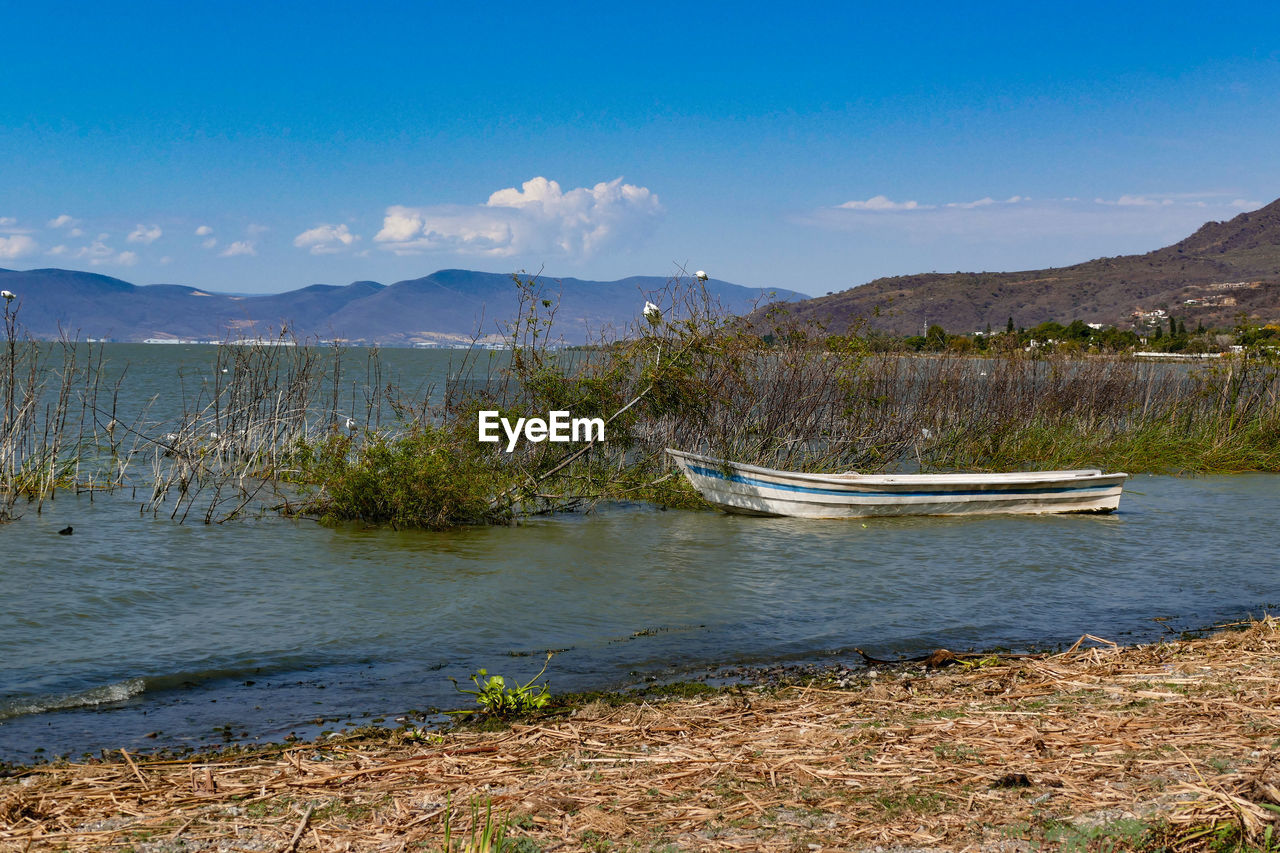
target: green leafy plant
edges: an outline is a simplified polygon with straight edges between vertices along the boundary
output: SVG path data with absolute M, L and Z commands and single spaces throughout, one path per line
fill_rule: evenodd
M 458 692 L 474 696 L 480 710 L 468 709 L 451 713 L 468 714 L 479 714 L 490 717 L 505 718 L 530 715 L 541 711 L 549 704 L 551 697 L 548 683 L 534 684 L 543 675 L 553 654 L 549 652 L 542 668 L 536 675 L 523 685 L 517 682 L 509 686 L 502 675 L 490 675 L 483 667 L 469 677 L 475 685 L 475 690 L 458 687 L 456 679 L 450 678 Z
M 442 743 L 444 739 L 440 733 L 426 730 L 421 728 L 415 729 L 407 729 L 402 732 L 401 736 L 405 741 L 430 745 L 436 745 Z
M 300 444 L 295 459 L 304 482 L 321 483 L 321 490 L 304 501 L 298 509 L 331 524 L 352 521 L 389 525 L 394 528 L 445 529 L 463 524 L 498 521 L 503 512 L 491 508 L 487 497 L 502 486 L 502 472 L 475 447 L 474 436 L 464 433 L 469 424 L 454 423 L 453 430 L 430 424 L 412 424 L 400 435 L 375 435 L 364 439 L 360 446 L 352 436 L 334 433 L 313 444 Z
M 500 853 L 508 848 L 506 836 L 509 821 L 499 815 L 496 819 L 493 813 L 491 800 L 486 801 L 482 822 L 479 801 L 472 800 L 470 807 L 470 828 L 467 839 L 456 845 L 453 837 L 452 816 L 452 803 L 447 800 L 444 815 L 444 830 L 443 849 L 444 853 Z

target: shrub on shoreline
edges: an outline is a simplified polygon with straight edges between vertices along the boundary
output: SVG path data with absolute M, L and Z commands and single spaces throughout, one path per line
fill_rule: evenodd
M 336 432 L 316 443 L 303 446 L 297 460 L 300 482 L 318 484 L 323 488 L 296 507 L 299 514 L 315 516 L 325 525 L 353 521 L 402 528 L 442 529 L 496 521 L 503 515 L 491 508 L 488 496 L 500 490 L 504 476 L 479 455 L 457 451 L 463 442 L 451 441 L 444 429 L 416 423 L 401 435 L 375 435 L 356 447 L 357 439 Z

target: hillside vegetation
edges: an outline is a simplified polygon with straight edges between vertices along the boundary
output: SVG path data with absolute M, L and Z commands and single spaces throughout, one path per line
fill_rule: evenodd
M 1188 326 L 1227 327 L 1244 320 L 1259 325 L 1280 320 L 1280 204 L 1280 200 L 1226 222 L 1210 222 L 1176 244 L 1144 254 L 1095 259 L 1073 266 L 1016 272 L 930 273 L 883 278 L 834 294 L 772 309 L 797 324 L 837 332 L 861 326 L 892 335 L 920 335 L 933 324 L 952 332 L 970 332 L 1005 328 L 1010 317 L 1017 327 L 1029 328 L 1052 320 L 1065 324 L 1077 320 L 1126 328 L 1142 327 L 1141 314 L 1161 309 L 1184 319 Z

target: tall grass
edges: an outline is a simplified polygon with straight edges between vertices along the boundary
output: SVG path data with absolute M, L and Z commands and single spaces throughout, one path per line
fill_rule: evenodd
M 352 395 L 345 391 L 340 350 L 313 347 L 260 345 L 219 347 L 209 373 L 191 387 L 179 376 L 180 415 L 162 420 L 149 419 L 150 405 L 131 412 L 120 412 L 120 390 L 130 378 L 126 367 L 112 384 L 106 376 L 103 348 L 65 339 L 51 345 L 24 336 L 16 308 L 5 302 L 3 346 L 0 357 L 0 520 L 10 520 L 30 506 L 38 512 L 61 489 L 142 493 L 139 510 L 182 520 L 192 516 L 208 523 L 234 518 L 257 503 L 276 501 L 298 446 L 336 429 L 336 423 L 372 430 L 387 407 L 379 385 L 363 385 Z M 373 364 L 367 373 L 376 379 L 379 369 Z
M 809 340 L 798 328 L 767 339 L 724 317 L 697 292 L 676 282 L 658 300 L 665 318 L 659 325 L 642 324 L 588 352 L 569 355 L 550 348 L 554 306 L 532 282 L 524 282 L 527 310 L 512 328 L 512 363 L 498 375 L 455 387 L 431 417 L 450 428 L 436 434 L 456 457 L 471 459 L 469 484 L 491 495 L 489 519 L 580 508 L 602 499 L 645 499 L 678 506 L 699 503 L 682 479 L 674 476 L 663 448 L 676 447 L 774 467 L 814 470 L 1013 470 L 1090 467 L 1137 472 L 1280 471 L 1280 362 L 1268 357 L 1227 358 L 1211 367 L 1153 364 L 1122 356 L 1075 357 L 1006 351 L 981 360 L 954 355 L 920 356 L 875 352 L 856 338 L 843 339 L 841 349 Z M 496 408 L 511 419 L 559 409 L 607 420 L 607 441 L 577 446 L 523 443 L 511 454 L 474 441 L 475 414 L 479 408 Z M 370 519 L 364 512 L 343 513 L 348 477 L 365 476 L 373 458 L 350 455 L 311 508 L 328 516 Z
M 117 410 L 124 376 L 109 386 L 98 350 L 66 342 L 50 347 L 23 339 L 14 313 L 6 308 L 6 346 L 0 357 L 0 517 L 10 517 L 23 499 L 38 506 L 61 488 L 129 490 L 143 512 L 214 523 L 274 507 L 323 519 L 434 528 L 590 507 L 599 500 L 651 500 L 667 505 L 697 505 L 698 499 L 670 465 L 663 449 L 675 447 L 768 466 L 807 470 L 1014 470 L 1091 467 L 1138 472 L 1280 471 L 1280 359 L 1265 355 L 1225 358 L 1209 366 L 1151 364 L 1120 355 L 1086 357 L 1003 350 L 983 358 L 887 353 L 855 335 L 815 342 L 801 329 L 771 329 L 768 337 L 725 315 L 700 289 L 678 276 L 664 293 L 637 295 L 658 302 L 663 318 L 600 336 L 595 346 L 571 350 L 557 346 L 555 294 L 537 278 L 517 278 L 523 307 L 508 329 L 509 359 L 484 362 L 473 348 L 437 394 L 412 392 L 385 379 L 376 349 L 352 370 L 349 352 L 332 346 L 221 346 L 208 373 L 181 386 L 181 414 L 163 421 Z M 571 444 L 521 442 L 513 451 L 477 440 L 477 412 L 493 408 L 511 420 L 560 410 L 605 421 L 605 440 Z
M 1234 472 L 1252 470 L 1280 470 L 1280 409 L 1275 402 L 1280 386 L 1280 362 L 1256 358 L 1229 359 L 1210 368 L 1142 363 L 1121 357 L 1034 359 L 1016 355 L 975 363 L 960 359 L 911 359 L 906 386 L 915 390 L 898 396 L 893 415 L 918 418 L 923 429 L 914 451 L 922 467 L 1009 470 L 1036 468 L 1100 467 L 1133 472 Z
M 6 299 L 3 306 L 3 344 L 0 350 L 0 522 L 13 520 L 20 500 L 42 507 L 45 501 L 53 499 L 59 486 L 94 486 L 92 478 L 82 482 L 78 477 L 81 457 L 100 451 L 110 458 L 117 422 L 110 416 L 103 422 L 98 416 L 101 410 L 112 411 L 110 389 L 103 389 L 101 350 L 66 338 L 54 344 L 39 343 L 23 335 L 17 319 L 17 309 Z M 108 464 L 99 473 L 101 479 L 111 480 L 112 470 Z
M 356 425 L 354 400 L 346 412 L 338 411 L 343 402 L 341 368 L 342 350 L 317 347 L 263 344 L 219 346 L 210 376 L 190 389 L 182 389 L 181 415 L 174 421 L 152 423 L 142 437 L 147 458 L 150 495 L 142 509 L 186 519 L 194 508 L 206 523 L 234 518 L 259 498 L 275 498 L 295 456 L 295 448 L 323 432 L 337 432 L 339 421 Z

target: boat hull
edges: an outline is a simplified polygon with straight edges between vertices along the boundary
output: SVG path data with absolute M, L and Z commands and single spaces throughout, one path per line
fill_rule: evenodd
M 931 515 L 1081 513 L 1107 513 L 1117 510 L 1127 473 L 1104 474 L 1096 470 L 1049 471 L 1002 474 L 827 475 L 780 471 L 667 449 L 667 451 L 697 491 L 712 505 L 731 513 L 812 518 L 854 518 L 892 516 Z

